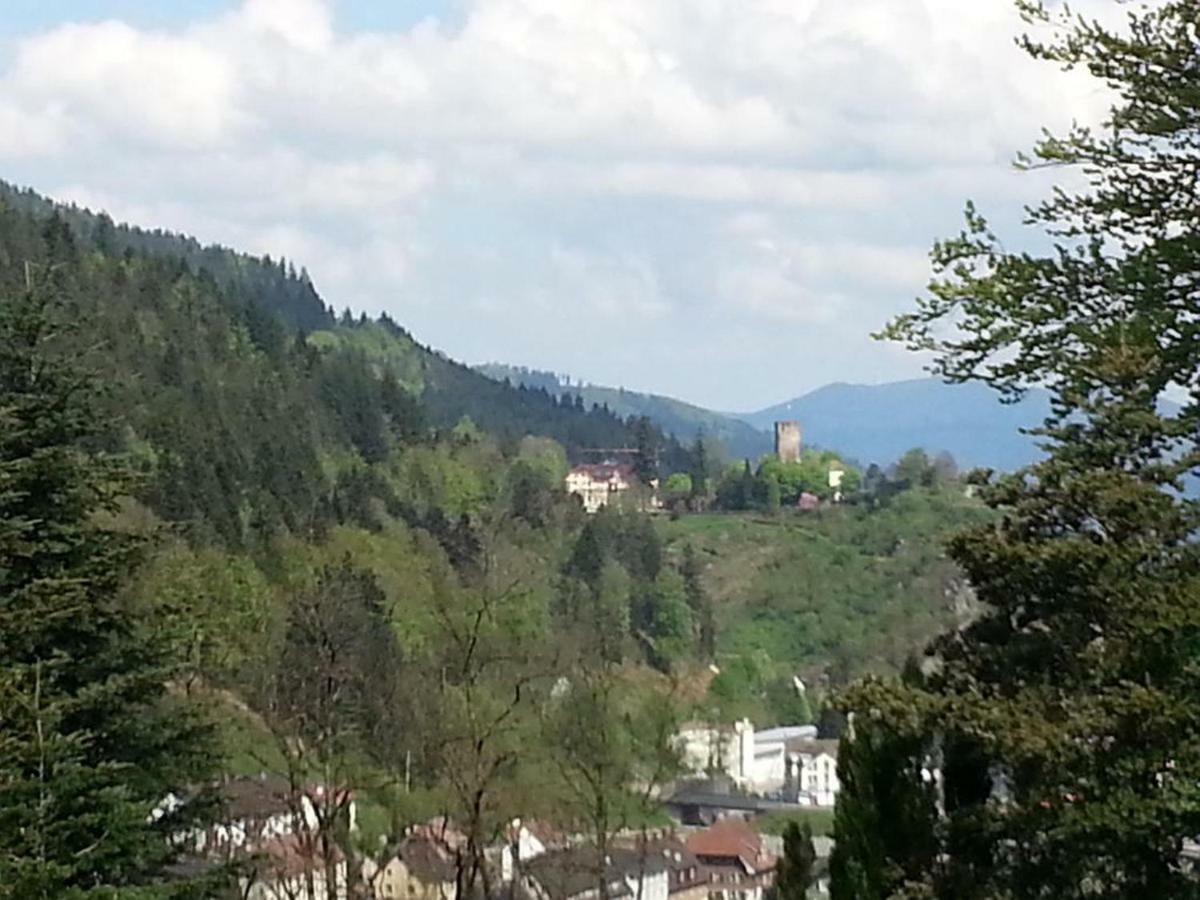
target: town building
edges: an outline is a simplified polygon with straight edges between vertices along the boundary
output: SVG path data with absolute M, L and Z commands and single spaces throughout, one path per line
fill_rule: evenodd
M 240 896 L 249 900 L 349 900 L 347 862 L 341 851 L 334 847 L 329 854 L 320 852 L 310 835 L 290 834 L 269 840 L 256 849 L 247 866 L 248 874 L 242 875 Z
M 318 829 L 318 808 L 326 805 L 326 789 L 320 785 L 293 788 L 285 778 L 263 772 L 260 776 L 229 778 L 216 787 L 221 814 L 206 828 L 177 836 L 177 841 L 191 852 L 200 856 L 230 858 L 255 852 L 269 841 L 301 833 L 315 833 Z M 345 790 L 332 805 L 339 808 L 350 831 L 357 829 L 357 808 L 352 794 Z M 161 815 L 179 807 L 185 800 L 171 794 L 155 813 Z
M 840 788 L 837 770 L 838 740 L 793 739 L 786 742 L 787 768 L 785 774 L 785 792 L 788 797 L 803 805 L 831 808 L 835 805 Z
M 603 878 L 605 891 L 612 900 L 619 898 L 635 898 L 639 900 L 670 900 L 670 882 L 666 860 L 662 855 L 634 848 L 613 846 L 604 857 L 594 846 L 582 845 L 545 853 L 531 860 L 525 868 L 525 887 L 536 900 L 596 900 L 601 896 L 600 885 Z
M 579 498 L 585 511 L 589 513 L 594 513 L 631 491 L 638 484 L 633 466 L 611 462 L 603 463 L 578 465 L 571 469 L 565 479 L 565 486 L 568 494 Z
M 843 499 L 842 487 L 845 479 L 845 471 L 840 464 L 834 463 L 830 467 L 828 473 L 828 485 L 830 489 L 833 502 L 840 503 Z
M 444 843 L 424 834 L 410 834 L 381 866 L 372 865 L 364 869 L 364 880 L 373 887 L 374 896 L 380 900 L 453 900 L 457 891 L 457 863 L 453 852 Z
M 352 793 L 344 788 L 328 788 L 318 785 L 294 786 L 285 778 L 264 773 L 256 777 L 230 778 L 215 786 L 221 813 L 210 826 L 174 835 L 177 846 L 197 865 L 237 861 L 242 896 L 249 900 L 340 900 L 347 896 L 347 863 L 340 849 L 321 840 L 320 818 L 335 811 L 342 818 L 341 827 L 353 832 L 357 829 L 356 804 Z M 151 814 L 158 819 L 190 801 L 171 794 Z
M 762 900 L 767 889 L 773 884 L 777 859 L 765 847 L 761 836 L 743 820 L 725 819 L 704 830 L 693 833 L 687 840 L 687 847 L 698 861 L 707 886 L 707 900 Z
M 788 767 L 787 742 L 815 739 L 817 731 L 814 726 L 787 726 L 757 732 L 750 721 L 744 720 L 723 727 L 694 722 L 685 724 L 674 737 L 685 771 L 694 776 L 726 775 L 739 790 L 760 794 L 772 794 L 786 789 Z
M 635 844 L 635 848 L 645 847 L 647 854 L 662 858 L 666 871 L 669 900 L 707 900 L 708 892 L 708 884 L 706 875 L 698 859 L 688 848 L 685 841 L 672 833 L 650 838 L 644 845 L 640 841 Z
M 500 874 L 503 882 L 509 883 L 529 861 L 545 853 L 551 849 L 560 848 L 566 845 L 566 837 L 549 824 L 533 820 L 524 821 L 515 818 L 506 831 L 505 842 L 499 853 Z

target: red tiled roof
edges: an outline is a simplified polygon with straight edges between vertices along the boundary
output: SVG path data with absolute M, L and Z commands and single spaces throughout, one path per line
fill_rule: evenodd
M 703 831 L 692 834 L 687 841 L 687 849 L 706 862 L 714 858 L 738 860 L 751 872 L 763 871 L 773 866 L 775 862 L 774 858 L 764 850 L 760 835 L 742 821 L 727 819 L 718 822 Z

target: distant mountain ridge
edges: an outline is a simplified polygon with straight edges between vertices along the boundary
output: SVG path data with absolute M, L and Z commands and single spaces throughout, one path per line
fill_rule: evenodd
M 1050 410 L 1047 393 L 1034 389 L 1018 404 L 1003 404 L 995 392 L 980 384 L 951 385 L 929 377 L 874 385 L 834 383 L 776 405 L 748 413 L 717 412 L 665 396 L 577 382 L 567 376 L 493 362 L 476 368 L 493 379 L 545 390 L 554 395 L 580 395 L 586 403 L 602 404 L 622 416 L 645 415 L 685 444 L 701 430 L 719 439 L 733 457 L 754 459 L 773 450 L 773 422 L 792 419 L 801 423 L 804 444 L 832 449 L 865 465 L 873 462 L 885 466 L 916 446 L 933 454 L 949 452 L 961 466 L 1012 470 L 1033 462 L 1040 455 L 1034 439 L 1021 431 L 1038 426 Z
M 1034 438 L 1021 431 L 1038 426 L 1049 412 L 1049 395 L 1040 389 L 1031 390 L 1019 403 L 1004 404 L 994 390 L 977 383 L 950 385 L 931 377 L 873 385 L 834 383 L 782 403 L 736 417 L 757 429 L 770 429 L 776 420 L 799 420 L 805 442 L 834 449 L 865 464 L 875 462 L 885 466 L 913 447 L 922 447 L 931 453 L 949 452 L 961 466 L 1012 470 L 1034 462 L 1040 454 Z
M 475 367 L 478 371 L 497 381 L 508 381 L 517 386 L 545 390 L 555 396 L 580 396 L 589 407 L 593 404 L 605 406 L 620 417 L 647 416 L 665 432 L 674 435 L 680 442 L 689 443 L 701 431 L 719 440 L 734 458 L 756 458 L 772 450 L 772 439 L 768 433 L 733 416 L 713 411 L 666 396 L 577 382 L 564 375 L 497 363 L 489 363 Z

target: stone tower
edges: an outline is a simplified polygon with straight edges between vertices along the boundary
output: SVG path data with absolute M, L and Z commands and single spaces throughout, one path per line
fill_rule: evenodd
M 794 421 L 778 421 L 774 423 L 775 435 L 775 452 L 778 459 L 783 463 L 799 461 L 801 446 L 801 428 L 799 423 Z

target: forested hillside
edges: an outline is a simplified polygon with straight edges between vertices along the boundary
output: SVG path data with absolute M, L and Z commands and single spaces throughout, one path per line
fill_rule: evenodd
M 651 815 L 643 800 L 621 793 L 648 776 L 646 753 L 662 745 L 678 716 L 751 717 L 763 725 L 815 718 L 833 686 L 860 672 L 891 670 L 957 613 L 946 597 L 955 580 L 938 549 L 942 532 L 978 512 L 956 484 L 905 475 L 846 476 L 848 508 L 801 512 L 794 505 L 807 488 L 830 500 L 825 454 L 798 464 L 724 467 L 699 443 L 688 452 L 647 422 L 544 389 L 498 383 L 421 346 L 392 319 L 330 313 L 303 270 L 158 233 L 149 234 L 10 190 L 0 201 L 0 301 L 35 358 L 80 372 L 80 384 L 99 386 L 79 451 L 130 474 L 93 525 L 139 546 L 112 589 L 143 640 L 166 655 L 172 688 L 205 707 L 219 723 L 224 770 L 356 785 L 373 839 L 386 837 L 417 817 L 444 812 L 463 824 L 478 851 L 515 815 L 544 815 L 571 829 L 591 827 L 574 782 L 603 767 L 627 823 Z M 640 448 L 642 474 L 680 492 L 670 517 L 610 509 L 588 518 L 562 488 L 568 464 L 596 446 Z M 599 759 L 579 734 L 609 728 L 623 757 Z M 787 686 L 798 672 L 816 686 L 803 704 Z M 579 686 L 563 701 L 561 680 Z
M 741 468 L 721 472 L 717 459 L 696 460 L 658 431 L 572 394 L 496 382 L 421 346 L 387 315 L 374 321 L 328 310 L 302 269 L 159 232 L 147 232 L 5 187 L 0 200 L 0 290 L 9 297 L 29 288 L 53 292 L 58 316 L 83 324 L 71 349 L 106 385 L 104 451 L 128 454 L 138 472 L 138 485 L 123 514 L 130 528 L 165 523 L 176 540 L 148 566 L 146 578 L 169 596 L 189 585 L 188 609 L 220 634 L 205 651 L 240 659 L 251 652 L 217 646 L 277 603 L 279 589 L 323 560 L 353 559 L 396 592 L 388 600 L 394 625 L 419 644 L 442 567 L 467 584 L 515 539 L 548 611 L 576 604 L 563 576 L 626 608 L 611 611 L 616 628 L 628 635 L 630 658 L 665 669 L 706 662 L 715 652 L 745 660 L 770 657 L 772 670 L 847 673 L 892 667 L 946 620 L 943 596 L 949 573 L 939 556 L 938 537 L 975 507 L 947 499 L 946 488 L 916 492 L 881 511 L 865 507 L 808 517 L 688 517 L 667 527 L 668 557 L 648 519 L 603 516 L 586 524 L 560 490 L 567 463 L 594 446 L 658 447 L 658 475 L 708 466 L 709 484 L 691 493 L 736 511 L 757 505 L 728 503 L 726 481 L 740 482 Z M 687 575 L 680 548 L 687 544 L 703 564 Z M 715 603 L 714 622 L 705 627 L 702 592 Z

